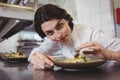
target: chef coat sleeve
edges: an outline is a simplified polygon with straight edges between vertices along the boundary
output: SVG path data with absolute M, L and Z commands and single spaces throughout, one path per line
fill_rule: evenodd
M 91 36 L 91 40 L 92 42 L 96 41 L 94 42 L 99 42 L 101 44 L 105 47 L 111 50 L 116 51 L 120 51 L 120 39 L 116 38 L 106 35 L 103 31 L 99 29 L 96 29 L 92 31 Z
M 34 54 L 38 52 L 40 52 L 51 55 L 55 53 L 58 53 L 56 52 L 60 50 L 60 49 L 57 43 L 53 41 L 46 37 L 45 36 L 43 43 L 40 43 L 42 44 L 38 47 L 33 49 L 30 54 L 28 58 L 28 61 L 30 61 L 31 56 Z

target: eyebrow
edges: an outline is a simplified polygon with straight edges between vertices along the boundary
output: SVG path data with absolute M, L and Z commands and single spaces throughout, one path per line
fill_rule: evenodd
M 63 19 L 60 19 L 57 23 L 55 27 L 57 27 L 61 21 Z

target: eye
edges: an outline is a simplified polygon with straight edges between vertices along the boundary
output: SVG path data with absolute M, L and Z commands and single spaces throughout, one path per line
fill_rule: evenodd
M 59 30 L 63 28 L 64 23 L 60 22 L 62 23 L 60 23 L 56 26 L 57 27 L 55 28 Z
M 47 30 L 46 35 L 50 36 L 54 34 L 54 32 L 52 31 L 48 31 Z

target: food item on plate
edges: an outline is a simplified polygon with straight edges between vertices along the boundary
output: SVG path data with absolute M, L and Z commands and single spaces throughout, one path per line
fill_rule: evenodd
M 16 53 L 12 52 L 13 53 L 5 53 L 4 56 L 10 58 L 25 58 L 25 54 L 21 52 Z
M 97 61 L 89 58 L 88 58 L 83 54 L 79 54 L 78 57 L 74 57 L 69 59 L 65 59 L 64 62 L 73 63 L 86 63 L 95 61 Z

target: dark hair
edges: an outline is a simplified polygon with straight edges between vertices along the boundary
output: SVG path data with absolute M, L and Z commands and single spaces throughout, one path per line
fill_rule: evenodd
M 42 38 L 46 36 L 44 32 L 43 32 L 41 28 L 41 24 L 45 22 L 46 21 L 48 21 L 52 19 L 64 19 L 68 21 L 70 23 L 68 23 L 72 31 L 73 29 L 73 21 L 72 23 L 73 20 L 71 16 L 63 9 L 55 5 L 51 4 L 46 4 L 48 5 L 45 5 L 37 9 L 37 11 L 35 13 L 34 22 L 34 26 L 35 30 L 39 35 L 39 36 L 43 37 Z

